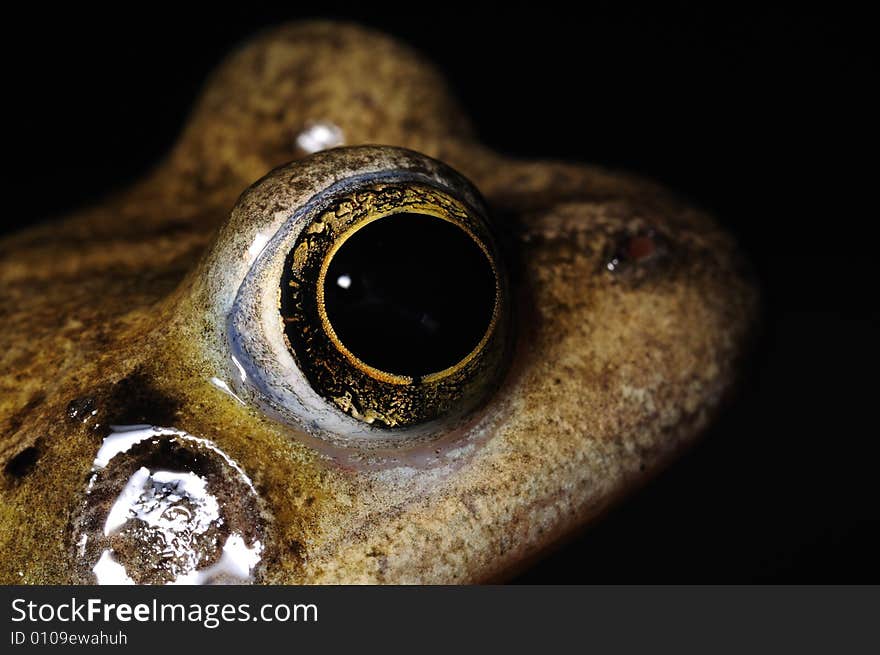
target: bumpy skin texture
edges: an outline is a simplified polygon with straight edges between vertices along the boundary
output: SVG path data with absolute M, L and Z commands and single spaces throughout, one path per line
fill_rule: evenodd
M 71 541 L 92 461 L 109 424 L 144 423 L 172 426 L 212 441 L 253 479 L 270 533 L 257 581 L 269 583 L 456 583 L 499 579 L 575 528 L 588 522 L 663 466 L 707 425 L 733 381 L 755 312 L 756 296 L 730 239 L 711 219 L 650 183 L 591 167 L 506 159 L 480 145 L 440 77 L 415 54 L 386 37 L 353 26 L 315 23 L 287 26 L 261 36 L 225 62 L 209 83 L 177 147 L 148 179 L 101 205 L 0 241 L 0 466 L 0 583 L 88 583 Z M 474 182 L 509 239 L 518 314 L 518 343 L 506 382 L 458 448 L 430 465 L 413 461 L 376 469 L 340 463 L 266 416 L 211 386 L 210 330 L 198 299 L 206 287 L 222 285 L 222 279 L 202 280 L 209 267 L 199 264 L 209 244 L 235 258 L 234 235 L 215 238 L 243 190 L 271 169 L 297 157 L 291 136 L 315 118 L 341 126 L 347 144 L 401 145 L 446 162 Z M 660 255 L 609 270 L 607 264 L 629 235 L 657 234 Z M 320 157 L 293 165 L 324 167 Z

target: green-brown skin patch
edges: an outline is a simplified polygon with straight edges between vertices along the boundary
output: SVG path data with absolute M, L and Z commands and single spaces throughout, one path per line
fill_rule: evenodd
M 0 241 L 0 426 L 0 583 L 82 583 L 71 539 L 93 459 L 111 423 L 133 420 L 174 427 L 213 442 L 250 476 L 260 497 L 269 535 L 259 581 L 267 583 L 459 583 L 499 579 L 571 531 L 584 525 L 660 469 L 707 426 L 731 386 L 755 316 L 757 299 L 731 239 L 706 215 L 678 201 L 653 184 L 593 167 L 506 159 L 480 145 L 440 77 L 413 52 L 385 37 L 347 24 L 313 23 L 287 26 L 264 35 L 230 57 L 211 79 L 180 142 L 165 161 L 142 182 L 94 207 Z M 436 466 L 372 469 L 341 465 L 276 422 L 210 385 L 196 295 L 200 260 L 210 243 L 215 250 L 232 237 L 216 236 L 243 190 L 271 169 L 296 157 L 292 136 L 311 119 L 328 120 L 342 128 L 347 146 L 372 143 L 407 147 L 445 162 L 469 178 L 482 193 L 512 245 L 510 265 L 519 318 L 517 347 L 506 382 L 480 419 L 484 436 Z M 657 234 L 662 252 L 611 271 L 606 264 L 632 236 Z M 323 174 L 321 157 L 298 163 L 301 174 Z

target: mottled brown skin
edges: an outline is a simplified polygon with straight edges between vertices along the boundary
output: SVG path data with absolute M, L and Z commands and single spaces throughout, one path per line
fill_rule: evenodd
M 109 423 L 145 423 L 173 426 L 216 443 L 253 479 L 271 527 L 259 581 L 269 583 L 460 583 L 497 579 L 602 512 L 661 468 L 708 424 L 733 381 L 756 308 L 756 295 L 744 274 L 732 241 L 710 218 L 647 182 L 592 167 L 508 159 L 481 146 L 439 76 L 411 51 L 381 35 L 346 25 L 316 23 L 283 27 L 259 37 L 224 63 L 209 83 L 177 147 L 147 179 L 103 204 L 0 241 L 0 426 L 0 583 L 62 583 L 86 581 L 73 553 L 71 532 L 93 458 Z M 468 177 L 481 191 L 512 244 L 512 274 L 518 305 L 518 343 L 506 382 L 481 416 L 485 436 L 469 442 L 468 451 L 431 466 L 373 469 L 339 464 L 253 407 L 244 407 L 212 385 L 197 315 L 198 263 L 244 189 L 272 168 L 297 157 L 291 137 L 313 118 L 340 125 L 347 143 L 400 145 L 442 160 Z M 657 234 L 658 255 L 609 270 L 607 263 L 632 234 Z

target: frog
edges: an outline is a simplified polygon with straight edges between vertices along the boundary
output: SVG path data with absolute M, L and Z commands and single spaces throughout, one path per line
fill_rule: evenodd
M 5 584 L 185 583 L 330 584 L 462 584 L 506 581 L 573 534 L 583 531 L 665 469 L 704 433 L 733 392 L 758 318 L 759 294 L 745 257 L 716 219 L 653 181 L 593 165 L 509 157 L 484 146 L 441 73 L 409 46 L 366 27 L 314 20 L 274 27 L 232 52 L 210 77 L 176 145 L 146 177 L 97 204 L 0 240 L 2 335 L 0 393 L 0 581 Z M 363 270 L 407 295 L 370 313 L 344 296 Z M 417 320 L 396 309 L 416 306 Z M 418 313 L 426 303 L 441 319 Z

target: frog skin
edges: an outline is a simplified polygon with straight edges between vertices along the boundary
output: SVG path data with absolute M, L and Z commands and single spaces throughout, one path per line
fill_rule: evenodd
M 115 491 L 138 465 L 174 467 L 177 456 L 212 480 L 224 522 L 260 551 L 244 579 L 262 583 L 466 583 L 504 580 L 637 489 L 697 439 L 730 393 L 756 317 L 757 293 L 733 240 L 711 218 L 652 182 L 590 166 L 506 158 L 481 145 L 439 74 L 408 48 L 384 36 L 356 26 L 323 22 L 287 25 L 259 36 L 229 57 L 210 79 L 177 145 L 152 174 L 104 203 L 8 237 L 0 243 L 2 335 L 0 393 L 0 581 L 7 584 L 94 583 L 95 542 Z M 290 212 L 331 181 L 366 167 L 441 167 L 415 150 L 456 169 L 479 189 L 508 249 L 515 339 L 504 380 L 472 420 L 432 443 L 388 448 L 379 462 L 280 420 L 238 392 L 222 366 L 224 325 L 220 299 L 235 293 L 226 271 L 247 269 L 254 234 L 274 219 L 269 204 Z M 124 427 L 145 424 L 164 428 L 115 458 L 125 473 L 96 476 L 99 448 Z M 115 546 L 129 582 L 169 582 L 170 577 L 151 577 L 156 552 L 135 541 Z M 306 156 L 293 142 L 315 120 L 340 129 L 346 146 Z M 220 560 L 220 552 L 196 553 L 202 567 Z

